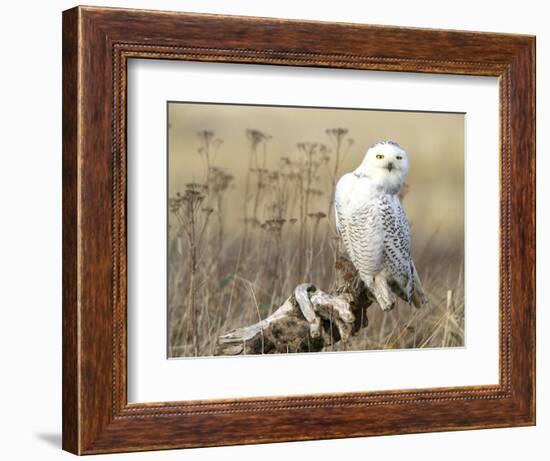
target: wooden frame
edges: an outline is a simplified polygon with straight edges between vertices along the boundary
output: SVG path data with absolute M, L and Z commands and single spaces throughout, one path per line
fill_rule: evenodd
M 535 420 L 535 38 L 528 36 L 329 23 L 85 7 L 79 7 L 63 12 L 63 449 L 82 454 L 422 432 L 531 425 Z M 126 256 L 125 223 L 126 62 L 131 58 L 212 61 L 493 76 L 500 77 L 501 232 L 500 237 L 500 383 L 495 386 L 482 386 L 271 398 L 128 405 L 126 397 Z

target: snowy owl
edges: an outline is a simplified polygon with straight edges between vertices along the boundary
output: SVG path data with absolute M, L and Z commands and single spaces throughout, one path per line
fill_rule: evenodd
M 407 153 L 394 141 L 381 141 L 369 148 L 361 164 L 352 172 L 341 177 L 337 184 L 335 192 L 335 213 L 337 229 L 345 248 L 361 279 L 384 311 L 392 309 L 398 297 L 418 307 L 427 301 L 411 256 L 411 245 L 408 222 L 399 199 L 398 194 L 408 172 L 409 163 Z

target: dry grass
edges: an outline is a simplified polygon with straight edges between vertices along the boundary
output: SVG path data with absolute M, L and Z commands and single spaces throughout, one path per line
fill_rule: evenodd
M 203 161 L 202 182 L 188 183 L 185 189 L 170 199 L 168 266 L 169 352 L 171 357 L 200 356 L 212 355 L 218 335 L 231 329 L 254 323 L 268 315 L 284 302 L 297 284 L 308 281 L 327 291 L 335 286 L 333 263 L 340 249 L 333 222 L 332 201 L 336 180 L 341 174 L 340 165 L 353 143 L 344 128 L 326 129 L 327 145 L 303 142 L 297 144 L 298 155 L 291 158 L 281 156 L 277 168 L 269 169 L 267 159 L 270 136 L 257 130 L 246 130 L 249 150 L 239 226 L 229 226 L 226 214 L 227 200 L 235 198 L 231 191 L 234 185 L 232 174 L 211 163 L 222 142 L 210 130 L 198 133 L 199 144 L 198 153 Z M 411 228 L 415 261 L 431 302 L 419 311 L 402 302 L 390 313 L 384 313 L 375 305 L 369 309 L 369 325 L 346 345 L 346 350 L 446 347 L 463 346 L 464 336 L 463 242 L 450 243 L 438 233 L 428 236 L 416 234 L 413 222 Z

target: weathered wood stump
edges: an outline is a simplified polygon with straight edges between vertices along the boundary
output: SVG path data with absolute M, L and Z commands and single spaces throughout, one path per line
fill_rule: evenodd
M 361 281 L 354 266 L 347 258 L 340 256 L 334 265 L 337 275 L 337 288 L 331 293 L 327 293 L 308 283 L 298 285 L 291 296 L 271 315 L 255 324 L 235 329 L 224 334 L 219 337 L 215 354 L 222 355 L 316 352 L 339 341 L 346 342 L 350 336 L 356 334 L 367 325 L 367 309 L 372 302 L 372 298 Z

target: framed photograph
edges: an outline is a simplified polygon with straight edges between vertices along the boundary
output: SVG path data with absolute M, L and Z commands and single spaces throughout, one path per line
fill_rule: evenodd
M 76 7 L 63 13 L 63 449 L 83 454 L 535 425 L 535 38 L 531 36 L 88 7 Z

